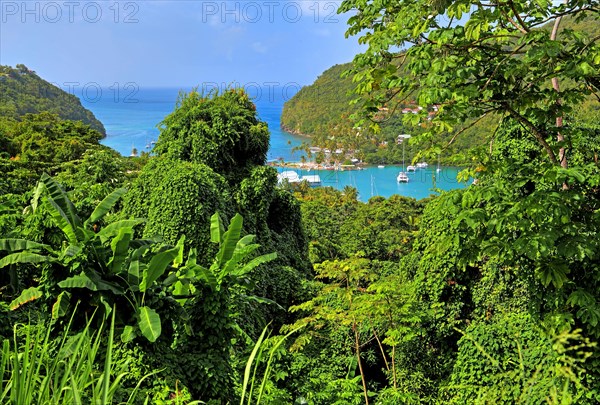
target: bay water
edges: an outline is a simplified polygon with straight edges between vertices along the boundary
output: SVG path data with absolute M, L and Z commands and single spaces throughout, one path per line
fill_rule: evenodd
M 129 156 L 134 148 L 139 152 L 144 151 L 150 152 L 159 135 L 158 124 L 175 109 L 177 98 L 180 91 L 188 91 L 192 89 L 164 88 L 140 88 L 124 97 L 119 97 L 108 89 L 102 91 L 103 96 L 92 99 L 82 98 L 82 104 L 94 113 L 97 118 L 105 125 L 107 135 L 101 143 L 116 150 L 125 156 Z M 409 183 L 397 183 L 396 178 L 400 168 L 396 166 L 376 167 L 367 167 L 362 170 L 340 171 L 312 171 L 278 168 L 280 172 L 284 170 L 295 170 L 300 176 L 318 174 L 321 178 L 323 186 L 331 186 L 341 191 L 346 185 L 357 188 L 360 201 L 366 201 L 373 196 L 389 197 L 394 194 L 420 199 L 436 193 L 434 189 L 447 190 L 464 187 L 465 183 L 459 183 L 456 178 L 459 169 L 450 167 L 442 167 L 438 173 L 433 165 L 426 169 L 421 169 L 409 174 L 410 179 Z M 271 136 L 267 160 L 274 161 L 282 159 L 286 162 L 299 161 L 303 152 L 293 151 L 294 147 L 299 146 L 308 139 L 282 131 L 280 127 L 280 119 L 284 104 L 291 95 L 284 94 L 274 91 L 253 98 L 260 118 L 268 124 Z

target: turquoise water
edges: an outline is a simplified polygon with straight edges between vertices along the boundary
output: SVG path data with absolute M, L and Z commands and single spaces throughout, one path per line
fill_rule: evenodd
M 396 179 L 400 170 L 400 166 L 387 166 L 381 168 L 375 167 L 367 167 L 362 170 L 339 171 L 325 170 L 306 170 L 278 168 L 279 172 L 286 170 L 296 171 L 300 176 L 316 174 L 320 176 L 323 186 L 330 186 L 340 190 L 348 185 L 358 189 L 360 201 L 365 201 L 374 196 L 381 196 L 388 197 L 395 194 L 421 199 L 437 193 L 434 189 L 449 190 L 465 187 L 466 183 L 459 183 L 456 178 L 460 169 L 452 167 L 442 167 L 440 172 L 436 172 L 435 168 L 420 169 L 408 173 L 409 183 L 398 183 Z
M 101 143 L 116 150 L 125 156 L 129 155 L 134 147 L 139 151 L 150 151 L 152 144 L 158 137 L 159 133 L 157 126 L 163 118 L 174 110 L 178 94 L 180 89 L 139 89 L 136 93 L 120 99 L 114 98 L 114 92 L 106 91 L 93 102 L 83 99 L 82 104 L 93 112 L 106 128 L 107 136 Z M 323 186 L 331 186 L 340 190 L 347 186 L 357 187 L 361 201 L 366 201 L 372 196 L 388 197 L 394 194 L 398 194 L 419 199 L 434 194 L 434 187 L 444 190 L 465 187 L 465 183 L 458 183 L 456 179 L 458 169 L 450 167 L 443 167 L 440 173 L 436 173 L 435 168 L 421 169 L 409 174 L 410 179 L 409 183 L 397 183 L 396 178 L 400 168 L 395 166 L 386 166 L 385 168 L 369 167 L 359 171 L 316 171 L 296 170 L 299 175 L 317 174 L 321 176 Z M 268 124 L 271 134 L 271 139 L 268 160 L 276 160 L 282 158 L 288 162 L 300 160 L 301 152 L 292 152 L 292 148 L 299 145 L 307 139 L 284 132 L 280 128 L 280 117 L 286 98 L 277 95 L 275 90 L 275 97 L 264 97 L 255 101 L 260 119 Z
M 139 151 L 149 151 L 152 141 L 157 139 L 159 134 L 158 125 L 164 118 L 174 110 L 179 91 L 188 91 L 192 89 L 162 88 L 141 88 L 137 91 L 115 98 L 115 92 L 108 89 L 103 89 L 101 97 L 94 101 L 82 99 L 82 104 L 93 112 L 106 128 L 107 136 L 101 143 L 116 150 L 126 156 L 130 155 L 134 147 Z M 292 153 L 292 148 L 300 145 L 305 138 L 289 134 L 280 130 L 280 118 L 285 98 L 274 90 L 272 98 L 267 94 L 260 98 L 255 100 L 260 119 L 268 123 L 271 134 L 271 143 L 268 155 L 268 160 L 274 160 L 282 158 L 286 161 L 299 160 L 299 152 Z

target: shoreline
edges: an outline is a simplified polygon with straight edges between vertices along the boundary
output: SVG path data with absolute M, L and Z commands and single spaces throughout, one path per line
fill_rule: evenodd
M 316 170 L 362 170 L 366 167 L 370 167 L 371 165 L 362 164 L 356 165 L 344 165 L 340 164 L 336 165 L 324 164 L 320 164 L 313 162 L 304 162 L 306 163 L 298 162 L 268 162 L 267 165 L 271 167 L 277 167 L 295 169 Z
M 299 131 L 297 131 L 293 130 L 286 126 L 280 121 L 280 130 L 291 135 L 307 138 L 312 138 L 312 135 L 305 134 Z

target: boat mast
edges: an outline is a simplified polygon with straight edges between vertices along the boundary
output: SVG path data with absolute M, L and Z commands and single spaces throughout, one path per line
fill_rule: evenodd
M 373 176 L 371 173 L 371 197 L 375 196 L 374 195 L 374 185 Z
M 407 134 L 402 134 L 397 137 L 402 139 L 403 151 L 403 155 L 402 172 L 406 171 L 405 170 L 405 141 L 411 137 L 411 135 Z

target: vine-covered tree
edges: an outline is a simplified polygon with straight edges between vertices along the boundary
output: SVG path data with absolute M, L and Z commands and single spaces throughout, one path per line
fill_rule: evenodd
M 166 156 L 171 158 L 205 164 L 219 174 L 230 176 L 232 180 L 244 175 L 252 166 L 265 164 L 269 143 L 269 132 L 266 124 L 258 119 L 255 106 L 244 89 L 228 89 L 221 94 L 213 93 L 206 95 L 193 91 L 188 94 L 181 94 L 174 112 L 167 116 L 160 125 L 161 134 L 154 150 L 158 156 Z

